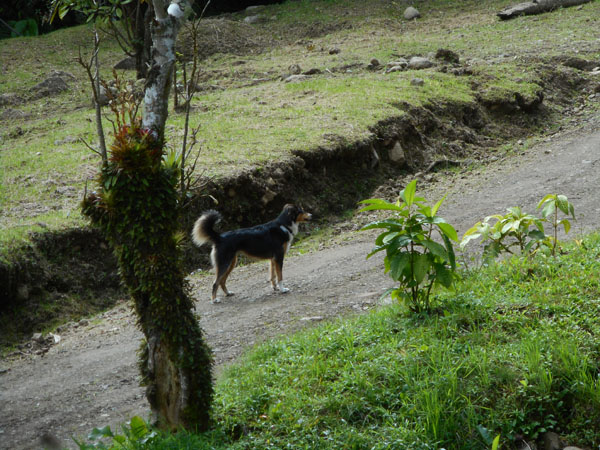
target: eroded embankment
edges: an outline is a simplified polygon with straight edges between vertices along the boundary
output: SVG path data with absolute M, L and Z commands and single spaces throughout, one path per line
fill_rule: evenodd
M 182 225 L 187 231 L 201 211 L 216 207 L 224 216 L 223 229 L 255 224 L 274 218 L 286 202 L 300 203 L 318 218 L 330 217 L 355 206 L 357 201 L 370 195 L 376 188 L 389 180 L 408 173 L 427 172 L 484 160 L 490 154 L 487 150 L 556 121 L 554 105 L 573 103 L 586 87 L 585 80 L 573 72 L 551 69 L 545 70 L 540 70 L 539 91 L 527 99 L 518 92 L 491 101 L 489 96 L 479 95 L 474 103 L 448 104 L 430 104 L 421 108 L 398 103 L 398 115 L 384 120 L 373 127 L 371 137 L 361 142 L 346 142 L 344 138 L 332 135 L 328 146 L 306 151 L 294 151 L 287 159 L 247 170 L 235 176 L 208 181 L 205 190 L 195 198 L 186 212 Z M 31 244 L 0 263 L 0 345 L 17 341 L 45 325 L 91 313 L 108 306 L 123 296 L 119 291 L 119 279 L 115 261 L 107 245 L 92 229 L 73 229 L 57 233 L 43 233 L 32 236 Z M 185 265 L 190 269 L 208 265 L 208 250 L 192 248 L 191 243 L 185 250 Z M 551 98 L 552 108 L 545 105 L 544 98 Z

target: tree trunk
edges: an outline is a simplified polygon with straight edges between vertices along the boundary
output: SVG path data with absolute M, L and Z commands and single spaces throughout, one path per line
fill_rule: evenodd
M 163 142 L 165 124 L 168 113 L 168 101 L 171 84 L 172 69 L 175 63 L 175 45 L 177 36 L 183 22 L 166 12 L 161 0 L 154 0 L 155 20 L 152 26 L 152 65 L 148 73 L 144 99 L 144 112 L 142 125 L 146 128 L 155 132 L 158 138 L 159 142 Z
M 188 294 L 181 258 L 179 225 L 178 168 L 169 166 L 163 161 L 164 149 L 164 129 L 168 111 L 168 99 L 172 69 L 175 58 L 175 42 L 184 17 L 184 5 L 174 3 L 170 5 L 168 15 L 162 0 L 153 0 L 156 19 L 152 25 L 153 59 L 145 90 L 144 104 L 145 108 L 142 124 L 135 120 L 122 126 L 115 135 L 109 160 L 102 168 L 100 179 L 99 194 L 91 193 L 83 200 L 83 212 L 105 233 L 119 261 L 120 274 L 134 301 L 136 311 L 145 340 L 142 346 L 139 364 L 155 423 L 163 429 L 176 430 L 182 428 L 201 431 L 209 429 L 212 397 L 212 357 L 193 311 L 194 306 Z M 123 111 L 124 116 L 133 112 Z
M 551 11 L 561 7 L 566 7 L 578 5 L 590 2 L 592 0 L 539 0 L 535 1 L 525 2 L 504 9 L 497 14 L 501 20 L 507 20 L 522 15 L 533 15 Z

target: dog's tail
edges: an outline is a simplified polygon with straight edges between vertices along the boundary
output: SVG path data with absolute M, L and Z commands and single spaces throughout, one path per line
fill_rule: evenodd
M 220 234 L 214 230 L 214 226 L 221 220 L 221 214 L 214 210 L 210 210 L 203 213 L 197 220 L 194 225 L 192 233 L 192 240 L 198 247 L 207 242 L 214 244 L 218 243 L 220 239 Z

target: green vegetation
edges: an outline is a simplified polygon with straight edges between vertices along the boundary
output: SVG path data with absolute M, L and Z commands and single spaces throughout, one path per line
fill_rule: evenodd
M 82 203 L 82 211 L 100 231 L 110 244 L 118 260 L 120 276 L 132 299 L 145 339 L 141 347 L 138 363 L 152 411 L 162 429 L 184 428 L 203 430 L 209 429 L 209 411 L 213 393 L 211 369 L 212 359 L 197 320 L 192 312 L 193 303 L 188 294 L 182 265 L 181 244 L 183 237 L 179 231 L 178 221 L 180 212 L 178 185 L 182 168 L 176 159 L 164 159 L 163 145 L 150 131 L 141 127 L 141 122 L 130 110 L 124 109 L 133 123 L 127 125 L 120 122 L 118 114 L 115 121 L 119 129 L 110 148 L 110 159 L 103 165 L 98 181 L 98 191 L 86 195 Z
M 402 21 L 403 4 L 380 0 L 360 1 L 302 0 L 270 6 L 265 14 L 270 21 L 251 27 L 242 23 L 242 14 L 230 16 L 232 20 L 205 19 L 206 44 L 215 50 L 203 60 L 201 84 L 206 90 L 194 100 L 191 126 L 201 125 L 202 163 L 198 170 L 215 177 L 233 175 L 249 167 L 286 159 L 295 151 L 314 151 L 370 137 L 380 121 L 405 114 L 399 105 L 499 103 L 514 100 L 518 93 L 525 103 L 535 100 L 543 88 L 544 62 L 557 55 L 572 55 L 575 42 L 580 56 L 592 59 L 600 55 L 587 31 L 600 22 L 600 4 L 594 2 L 579 10 L 571 8 L 540 16 L 534 16 L 508 22 L 498 22 L 493 13 L 510 2 L 506 0 L 452 2 L 440 0 L 417 3 L 423 17 L 415 22 Z M 63 142 L 66 137 L 81 138 L 93 145 L 96 140 L 89 84 L 82 68 L 74 62 L 80 47 L 85 55 L 93 46 L 90 26 L 82 26 L 38 36 L 5 40 L 0 48 L 2 92 L 20 95 L 24 101 L 9 106 L 27 115 L 23 118 L 0 118 L 3 128 L 0 147 L 2 156 L 0 253 L 5 253 L 15 228 L 27 231 L 41 222 L 55 229 L 82 225 L 80 214 L 75 208 L 87 179 L 91 177 L 100 161 L 79 142 Z M 433 69 L 415 72 L 384 73 L 365 69 L 374 56 L 384 64 L 404 56 L 431 53 L 442 47 L 458 52 L 462 62 L 469 60 L 470 76 L 456 76 Z M 69 90 L 52 97 L 34 98 L 30 89 L 54 70 L 70 72 L 77 78 L 69 83 Z M 104 79 L 110 79 L 110 69 L 122 56 L 117 43 L 103 35 L 100 59 Z M 184 115 L 171 113 L 166 132 L 170 146 L 180 146 Z M 293 63 L 305 70 L 318 69 L 321 73 L 297 83 L 284 83 L 279 80 Z M 416 76 L 425 80 L 424 86 L 412 86 L 409 81 Z M 561 107 L 548 103 L 550 110 Z M 181 45 L 186 48 L 184 32 Z M 333 47 L 340 52 L 329 54 Z
M 385 250 L 385 271 L 401 285 L 388 291 L 394 300 L 404 300 L 410 310 L 417 313 L 430 312 L 432 307 L 430 298 L 433 287 L 451 288 L 456 277 L 456 268 L 455 255 L 452 241 L 458 242 L 457 231 L 442 218 L 436 214 L 443 201 L 443 198 L 432 207 L 426 203 L 426 198 L 416 196 L 416 180 L 412 180 L 401 192 L 395 204 L 379 199 L 370 199 L 360 202 L 365 205 L 360 211 L 393 211 L 395 216 L 365 225 L 361 230 L 380 229 L 384 230 L 375 240 L 376 247 L 367 257 Z M 436 241 L 435 237 L 441 237 L 443 245 Z
M 529 256 L 539 251 L 555 256 L 557 247 L 559 245 L 558 234 L 560 226 L 564 228 L 565 234 L 569 232 L 571 225 L 569 218 L 575 219 L 574 207 L 564 195 L 548 194 L 537 204 L 537 209 L 542 209 L 540 218 L 525 212 L 519 207 L 509 207 L 505 215 L 492 215 L 485 218 L 482 222 L 478 222 L 465 233 L 460 245 L 463 250 L 470 241 L 481 237 L 484 244 L 483 254 L 486 259 L 493 259 L 503 253 L 514 254 L 512 248 L 516 247 L 518 254 Z M 544 222 L 552 227 L 552 234 L 547 234 L 544 228 Z M 567 217 L 559 219 L 559 211 Z
M 237 364 L 229 368 L 216 387 L 216 429 L 209 435 L 184 434 L 155 436 L 144 444 L 128 440 L 124 448 L 148 449 L 187 448 L 271 448 L 275 449 L 414 448 L 491 449 L 493 437 L 501 434 L 501 447 L 508 446 L 517 434 L 533 440 L 549 429 L 558 432 L 572 445 L 595 447 L 600 441 L 600 380 L 598 375 L 600 368 L 600 234 L 587 237 L 580 245 L 568 245 L 568 252 L 553 258 L 513 258 L 469 274 L 457 284 L 456 292 L 439 294 L 442 313 L 430 315 L 415 315 L 396 304 L 357 318 L 330 323 L 256 348 Z

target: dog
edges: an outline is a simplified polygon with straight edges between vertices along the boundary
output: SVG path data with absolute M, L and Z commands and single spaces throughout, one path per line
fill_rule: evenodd
M 283 286 L 282 268 L 284 257 L 299 229 L 299 223 L 308 221 L 312 219 L 312 215 L 304 211 L 299 207 L 288 203 L 277 218 L 267 223 L 248 228 L 239 229 L 222 233 L 218 233 L 214 228 L 221 218 L 221 214 L 214 210 L 205 211 L 195 222 L 192 233 L 193 242 L 199 247 L 207 242 L 212 243 L 211 260 L 212 264 L 216 271 L 216 278 L 212 288 L 211 303 L 221 302 L 217 294 L 219 285 L 227 297 L 234 294 L 226 288 L 226 280 L 236 265 L 238 255 L 242 253 L 254 259 L 270 259 L 270 280 L 273 290 L 285 293 L 290 290 Z

